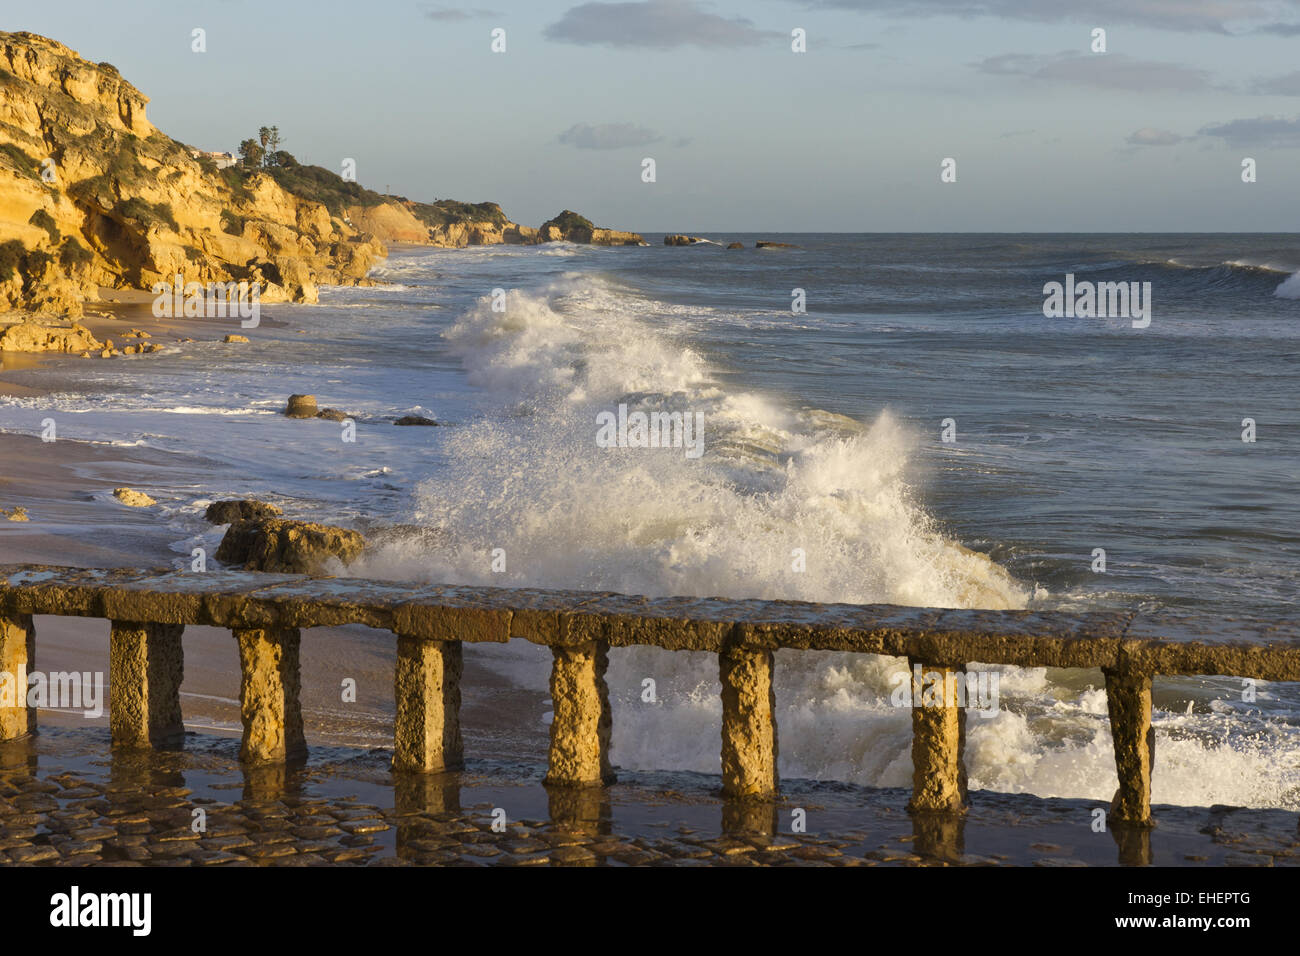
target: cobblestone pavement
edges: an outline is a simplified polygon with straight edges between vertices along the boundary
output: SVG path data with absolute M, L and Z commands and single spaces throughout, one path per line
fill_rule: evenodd
M 59 730 L 0 746 L 0 865 L 343 866 L 622 865 L 725 866 L 1034 865 L 1046 866 L 1157 862 L 1205 865 L 1299 865 L 1300 843 L 1294 812 L 1171 807 L 1157 812 L 1157 831 L 1096 834 L 1088 802 L 977 793 L 967 818 L 912 819 L 905 812 L 906 792 L 795 783 L 779 805 L 724 806 L 704 775 L 640 775 L 609 790 L 547 792 L 539 783 L 543 768 L 498 766 L 482 772 L 393 778 L 384 752 L 314 751 L 313 761 L 296 770 L 246 770 L 235 760 L 237 741 L 190 737 L 186 750 L 136 756 L 109 755 L 106 733 Z M 789 832 L 802 813 L 809 832 Z

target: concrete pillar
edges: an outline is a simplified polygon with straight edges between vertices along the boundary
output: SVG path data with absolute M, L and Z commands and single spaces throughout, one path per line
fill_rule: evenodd
M 30 615 L 0 615 L 0 740 L 14 739 L 37 731 L 37 708 L 27 706 L 28 675 L 35 669 L 35 629 Z
M 765 800 L 775 796 L 779 785 L 777 765 L 778 748 L 773 685 L 774 660 L 773 651 L 729 647 L 719 654 L 719 671 L 722 688 L 722 740 L 721 759 L 724 797 L 733 800 Z
M 180 689 L 183 677 L 182 625 L 112 621 L 110 636 L 110 726 L 114 746 L 147 748 L 173 745 L 181 742 L 184 733 L 180 700 Z
M 610 763 L 611 714 L 605 677 L 608 655 L 608 646 L 598 641 L 580 645 L 552 647 L 553 663 L 550 685 L 553 711 L 550 739 L 549 767 L 545 783 L 558 786 L 587 786 L 613 782 L 615 778 Z
M 461 642 L 427 640 L 407 635 L 398 635 L 395 675 L 395 739 L 393 769 L 401 771 L 430 772 L 458 769 L 463 766 L 463 749 L 459 718 L 461 698 L 460 685 L 463 663 Z
M 1119 785 L 1111 806 L 1111 822 L 1146 827 L 1153 826 L 1150 810 L 1151 776 L 1154 759 L 1155 738 L 1151 720 L 1151 677 L 1147 674 L 1131 671 L 1103 669 Z
M 916 681 L 916 661 L 908 661 L 913 668 L 912 693 L 912 723 L 913 795 L 907 809 L 912 812 L 962 812 L 967 805 L 967 781 L 963 758 L 966 710 L 958 705 L 956 682 L 965 678 L 961 669 L 920 664 L 922 683 Z
M 238 643 L 241 668 L 241 718 L 243 725 L 243 740 L 239 757 L 245 761 L 282 761 L 306 755 L 301 712 L 300 695 L 301 685 L 299 663 L 300 631 L 293 629 L 235 629 L 233 633 Z

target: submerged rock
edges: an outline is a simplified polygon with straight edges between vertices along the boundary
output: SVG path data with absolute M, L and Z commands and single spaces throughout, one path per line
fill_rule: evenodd
M 770 241 L 758 241 L 754 244 L 756 248 L 800 248 L 796 245 L 787 243 Z
M 287 417 L 296 418 L 315 418 L 318 411 L 316 396 L 308 394 L 296 394 L 290 396 L 284 413 Z
M 728 244 L 726 248 L 729 250 L 740 249 L 744 249 L 744 244 L 740 242 L 733 242 Z
M 340 410 L 332 408 L 326 408 L 318 411 L 315 417 L 332 421 L 340 422 L 352 417 Z
M 365 549 L 366 541 L 360 533 L 350 529 L 278 518 L 236 521 L 229 527 L 215 555 L 218 561 L 250 571 L 297 573 L 319 573 L 330 559 L 336 558 L 346 564 L 356 559 Z
M 230 499 L 213 502 L 206 510 L 204 517 L 208 522 L 219 525 L 230 524 L 240 521 L 268 518 L 282 514 L 281 509 L 271 504 L 252 499 Z
M 400 426 L 438 426 L 440 423 L 435 420 L 421 416 L 409 415 L 394 420 L 394 424 Z
M 116 499 L 125 505 L 132 507 L 147 507 L 157 504 L 155 500 L 146 494 L 124 487 L 114 489 L 113 494 Z

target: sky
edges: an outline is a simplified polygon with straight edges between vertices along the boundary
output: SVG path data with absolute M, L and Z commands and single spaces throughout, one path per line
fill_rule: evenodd
M 148 97 L 151 122 L 182 142 L 230 151 L 262 125 L 278 125 L 285 148 L 300 160 L 338 170 L 352 158 L 361 184 L 422 200 L 497 201 L 514 220 L 534 226 L 568 207 L 607 227 L 647 232 L 774 231 L 1102 231 L 1300 231 L 1300 0 L 596 0 L 427 0 L 257 0 L 61 0 L 57 3 L 5 4 L 0 29 L 34 31 L 61 41 L 90 60 L 111 62 Z M 955 159 L 955 182 L 941 181 L 943 160 Z M 1254 159 L 1256 182 L 1242 181 L 1245 159 Z M 646 158 L 654 160 L 654 182 L 642 181 Z M 193 31 L 202 29 L 206 50 L 196 53 Z M 504 51 L 492 50 L 495 30 L 504 31 Z M 796 29 L 805 36 L 805 51 L 794 51 Z M 1105 52 L 1095 51 L 1097 29 L 1104 30 Z

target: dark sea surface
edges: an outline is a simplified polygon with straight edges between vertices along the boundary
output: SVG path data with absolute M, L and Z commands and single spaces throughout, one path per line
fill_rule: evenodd
M 6 373 L 11 381 L 56 388 L 54 396 L 0 399 L 0 428 L 34 434 L 53 415 L 63 437 L 174 451 L 178 463 L 151 489 L 175 532 L 177 559 L 221 537 L 200 519 L 207 500 L 248 493 L 318 520 L 402 526 L 357 571 L 400 579 L 682 594 L 1001 608 L 1181 609 L 1205 616 L 1276 617 L 1294 604 L 1300 567 L 1300 237 L 1289 235 L 719 235 L 692 247 L 591 248 L 571 245 L 393 250 L 374 288 L 322 290 L 321 306 L 267 306 L 250 348 L 199 342 L 149 357 Z M 1224 677 L 1157 681 L 1155 802 L 1300 808 L 1300 693 L 1294 685 L 1260 685 L 1256 701 L 1242 701 L 1242 681 Z M 1099 673 L 1001 667 L 998 715 L 973 719 L 967 757 L 973 787 L 1073 798 L 1108 798 L 1116 785 Z M 910 714 L 889 702 L 902 662 L 844 655 L 780 652 L 778 690 L 782 775 L 903 787 L 910 778 Z M 616 764 L 644 770 L 718 771 L 717 663 L 708 657 L 632 648 L 612 654 Z M 601 448 L 596 415 L 619 408 L 702 415 L 704 455 L 691 459 L 682 448 Z M 1045 283 L 1150 282 L 1150 325 L 1136 329 L 1130 317 L 1044 317 Z M 469 651 L 508 682 L 545 692 L 549 655 L 521 642 Z M 354 415 L 357 442 L 342 442 L 338 423 L 287 420 L 277 413 L 297 391 Z M 445 428 L 393 428 L 391 419 L 409 413 L 437 418 Z M 788 242 L 798 248 L 755 250 L 756 239 Z M 645 679 L 655 680 L 656 701 L 642 701 Z M 1243 442 L 1244 418 L 1254 421 L 1255 442 Z M 547 712 L 521 716 L 543 729 Z M 791 311 L 800 289 L 807 311 Z

